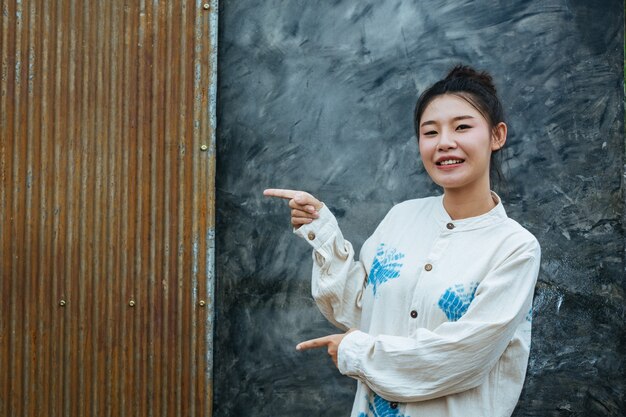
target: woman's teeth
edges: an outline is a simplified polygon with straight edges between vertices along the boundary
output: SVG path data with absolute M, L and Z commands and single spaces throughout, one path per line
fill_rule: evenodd
M 438 165 L 448 165 L 461 163 L 464 161 L 462 160 L 444 160 L 446 161 L 439 162 Z

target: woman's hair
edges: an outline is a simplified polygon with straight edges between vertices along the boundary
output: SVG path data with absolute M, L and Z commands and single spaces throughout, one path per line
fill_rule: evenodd
M 417 139 L 419 142 L 419 130 L 420 122 L 423 112 L 433 99 L 444 94 L 451 94 L 464 99 L 480 112 L 493 130 L 497 124 L 504 121 L 504 112 L 491 76 L 485 71 L 479 72 L 469 66 L 457 65 L 449 72 L 445 78 L 437 82 L 423 92 L 417 101 L 414 113 L 414 126 Z M 499 182 L 503 182 L 504 178 L 501 170 L 500 163 L 495 156 L 499 151 L 499 149 L 491 153 L 490 166 L 491 178 L 497 177 Z

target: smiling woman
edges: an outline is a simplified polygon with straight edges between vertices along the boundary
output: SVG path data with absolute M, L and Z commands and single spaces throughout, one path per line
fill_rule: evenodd
M 488 170 L 491 175 L 490 179 L 495 176 L 500 180 L 504 179 L 496 157 L 497 153 L 505 144 L 507 132 L 507 127 L 504 121 L 504 113 L 494 85 L 491 76 L 485 72 L 479 73 L 466 66 L 456 66 L 445 79 L 438 82 L 422 93 L 416 105 L 414 114 L 415 132 L 418 139 L 437 137 L 437 130 L 426 128 L 430 126 L 442 128 L 441 123 L 431 119 L 431 115 L 438 115 L 442 117 L 447 113 L 449 118 L 448 127 L 452 126 L 455 132 L 465 132 L 469 130 L 474 130 L 471 135 L 476 136 L 476 127 L 483 129 L 478 135 L 488 139 L 490 148 Z M 420 146 L 420 152 L 428 151 L 428 146 Z M 442 103 L 431 103 L 434 101 L 445 101 Z M 491 130 L 491 135 L 483 130 Z M 453 105 L 454 109 L 446 108 Z M 469 123 L 459 123 L 464 120 Z M 456 116 L 449 115 L 454 112 Z M 464 114 L 464 109 L 469 110 Z M 441 138 L 441 131 L 438 137 Z
M 491 76 L 460 65 L 423 93 L 417 102 L 414 119 L 422 162 L 431 179 L 444 189 L 443 195 L 406 201 L 393 207 L 363 246 L 358 261 L 351 243 L 345 240 L 336 219 L 327 206 L 312 195 L 303 191 L 267 189 L 263 195 L 288 199 L 294 232 L 313 247 L 312 294 L 322 314 L 344 332 L 298 343 L 297 350 L 325 348 L 340 372 L 359 381 L 351 416 L 358 417 L 386 415 L 407 416 L 427 415 L 431 417 L 474 416 L 508 417 L 513 413 L 524 382 L 530 347 L 532 302 L 541 258 L 540 246 L 534 236 L 507 215 L 499 196 L 490 189 L 492 158 L 506 143 L 507 129 Z
M 455 95 L 446 94 L 433 99 L 422 116 L 426 121 L 420 124 L 421 139 L 419 143 L 420 152 L 425 168 L 434 182 L 441 186 L 449 195 L 458 191 L 468 194 L 476 194 L 482 190 L 487 192 L 489 188 L 489 160 L 493 151 L 501 148 L 506 140 L 506 125 L 501 121 L 496 128 L 492 128 L 487 120 L 467 101 Z
M 489 198 L 490 180 L 490 170 L 501 178 L 500 169 L 494 155 L 503 148 L 507 137 L 507 127 L 503 119 L 503 111 L 490 76 L 484 72 L 480 74 L 467 66 L 456 66 L 446 77 L 425 91 L 418 100 L 415 111 L 415 128 L 422 160 L 429 175 L 434 182 L 445 189 L 447 204 L 452 205 L 454 201 L 461 201 L 481 196 L 487 207 L 477 207 L 478 212 L 493 206 Z

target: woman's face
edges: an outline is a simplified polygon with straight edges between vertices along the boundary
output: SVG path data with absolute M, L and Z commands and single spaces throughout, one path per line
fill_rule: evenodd
M 479 111 L 464 99 L 456 95 L 446 94 L 435 98 L 428 104 L 421 117 L 419 130 L 420 134 L 419 145 L 420 154 L 425 168 L 433 181 L 446 190 L 458 190 L 465 189 L 469 191 L 485 187 L 489 188 L 489 164 L 492 151 L 501 147 L 506 139 L 506 126 L 503 122 L 497 126 L 495 137 L 488 122 Z

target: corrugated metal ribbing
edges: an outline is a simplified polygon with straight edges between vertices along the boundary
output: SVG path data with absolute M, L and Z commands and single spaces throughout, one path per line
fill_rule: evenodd
M 3 297 L 0 316 L 0 416 L 211 416 L 212 379 L 215 129 L 217 3 L 154 0 L 87 2 L 72 0 L 32 1 L 3 1 L 0 22 L 1 71 L 0 88 L 0 288 Z

